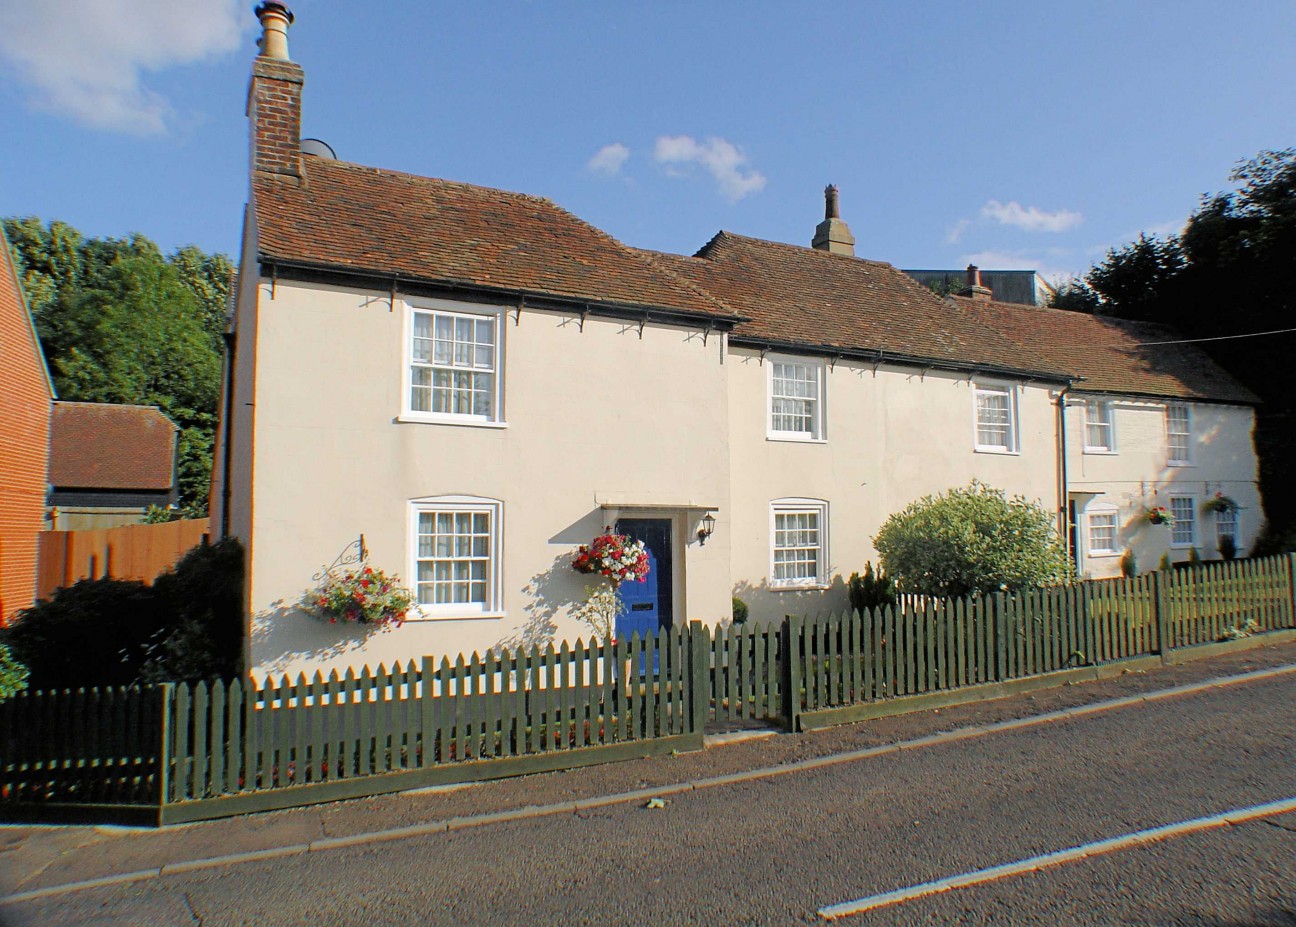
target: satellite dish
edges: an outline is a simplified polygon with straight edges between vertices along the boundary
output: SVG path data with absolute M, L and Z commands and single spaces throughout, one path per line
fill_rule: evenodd
M 302 139 L 300 146 L 302 153 L 308 155 L 330 160 L 337 160 L 336 154 L 333 148 L 325 142 L 321 140 L 313 138 Z

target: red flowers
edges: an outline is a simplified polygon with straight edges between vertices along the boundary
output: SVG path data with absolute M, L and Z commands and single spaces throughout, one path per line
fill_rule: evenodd
M 607 576 L 614 585 L 630 580 L 642 582 L 647 578 L 650 567 L 648 554 L 642 542 L 623 535 L 608 534 L 597 537 L 588 545 L 581 545 L 572 560 L 572 566 L 577 572 Z

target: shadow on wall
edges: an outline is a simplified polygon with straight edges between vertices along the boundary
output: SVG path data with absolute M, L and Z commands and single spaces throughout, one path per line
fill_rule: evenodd
M 827 589 L 774 589 L 763 579 L 758 585 L 743 581 L 734 585 L 732 594 L 746 603 L 749 608 L 748 624 L 764 624 L 781 621 L 786 615 L 810 616 L 846 613 L 849 607 L 847 584 L 840 575 L 834 575 Z
M 302 609 L 300 601 L 290 602 L 281 598 L 253 617 L 251 635 L 251 651 L 262 658 L 254 661 L 257 677 L 269 673 L 277 676 L 288 672 L 290 666 L 303 664 L 318 665 L 362 648 L 366 639 L 376 634 L 387 633 L 374 626 L 343 622 L 332 623 L 313 617 Z
M 522 647 L 543 646 L 554 641 L 558 632 L 557 618 L 560 612 L 574 604 L 570 551 L 556 556 L 548 568 L 534 575 L 520 588 L 527 601 L 523 608 L 525 619 L 510 635 L 496 642 L 494 648 L 497 653 L 504 648 L 512 650 Z

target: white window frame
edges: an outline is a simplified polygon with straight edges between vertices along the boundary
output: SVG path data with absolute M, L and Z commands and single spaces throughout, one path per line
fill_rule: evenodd
M 1020 427 L 1017 388 L 1015 384 L 992 382 L 973 382 L 973 441 L 975 451 L 983 453 L 1016 454 L 1020 452 Z M 982 444 L 981 439 L 981 396 L 990 394 L 1006 396 L 1008 403 L 1008 440 L 1006 445 L 996 444 Z
M 1195 497 L 1187 494 L 1174 494 L 1169 497 L 1168 511 L 1174 518 L 1174 522 L 1171 528 L 1171 539 L 1170 548 L 1175 549 L 1186 549 L 1196 546 L 1198 538 L 1197 523 L 1197 503 Z M 1187 540 L 1175 540 L 1186 520 L 1190 535 Z M 1179 509 L 1188 511 L 1186 519 L 1182 516 L 1180 511 L 1176 511 L 1176 502 L 1180 503 Z
M 766 400 L 765 407 L 767 438 L 771 440 L 813 443 L 826 443 L 826 394 L 827 390 L 826 365 L 822 359 L 805 356 L 771 355 L 766 357 Z M 775 387 L 775 368 L 780 365 L 795 365 L 810 368 L 813 372 L 817 395 L 813 399 L 814 406 L 810 431 L 778 430 L 775 426 Z
M 826 500 L 793 497 L 773 500 L 770 505 L 769 524 L 769 576 L 770 588 L 774 590 L 791 590 L 824 589 L 829 587 L 828 576 L 829 506 Z M 776 579 L 777 541 L 777 531 L 778 515 L 814 514 L 817 518 L 818 550 L 815 567 L 815 576 L 792 579 Z
M 1117 453 L 1116 436 L 1115 409 L 1110 400 L 1096 399 L 1086 399 L 1084 403 L 1084 431 L 1083 452 L 1089 454 L 1113 454 Z M 1096 443 L 1091 439 L 1094 429 L 1106 431 L 1106 443 Z M 1095 418 L 1093 414 L 1096 409 L 1101 418 Z
M 1225 518 L 1229 519 L 1227 524 L 1231 525 L 1231 532 L 1226 532 L 1232 536 L 1236 551 L 1240 553 L 1240 514 L 1238 509 L 1234 507 L 1227 510 L 1219 510 L 1214 513 L 1216 547 L 1218 551 L 1220 539 L 1227 533 L 1220 530 L 1225 526 Z
M 1086 529 L 1085 536 L 1087 555 L 1091 557 L 1106 557 L 1122 554 L 1119 541 L 1120 528 L 1118 508 L 1109 506 L 1098 506 L 1086 510 Z M 1095 519 L 1111 519 L 1112 538 L 1110 547 L 1094 547 L 1094 539 Z
M 405 307 L 401 353 L 401 405 L 398 420 L 404 422 L 463 425 L 482 427 L 505 427 L 503 403 L 505 307 L 493 305 L 479 305 L 436 299 L 408 299 L 403 302 Z M 492 360 L 493 390 L 491 397 L 491 413 L 485 416 L 471 413 L 441 412 L 414 410 L 412 401 L 413 371 L 414 366 L 433 366 L 429 364 L 416 364 L 414 356 L 414 339 L 415 317 L 421 314 L 432 316 L 435 332 L 435 317 L 440 316 L 455 319 L 490 320 L 494 322 L 494 352 Z
M 1192 407 L 1184 403 L 1171 403 L 1166 405 L 1165 419 L 1167 456 L 1167 463 L 1171 466 L 1192 466 L 1193 422 Z M 1174 410 L 1182 410 L 1185 430 L 1181 432 L 1171 431 Z M 1184 453 L 1182 457 L 1176 457 L 1171 439 L 1171 435 L 1184 435 Z
M 415 594 L 415 602 L 406 620 L 429 620 L 495 618 L 503 617 L 502 592 L 502 560 L 503 504 L 499 500 L 465 495 L 443 495 L 409 500 L 408 545 L 406 585 Z M 418 604 L 419 567 L 419 537 L 420 515 L 433 513 L 474 514 L 486 514 L 489 519 L 489 536 L 485 601 L 481 603 Z

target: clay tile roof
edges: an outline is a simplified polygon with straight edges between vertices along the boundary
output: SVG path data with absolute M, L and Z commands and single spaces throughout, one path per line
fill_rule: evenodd
M 49 468 L 51 485 L 60 489 L 145 490 L 169 490 L 173 487 L 177 427 L 155 406 L 125 405 L 56 401 L 53 409 Z
M 305 183 L 299 184 L 255 174 L 253 182 L 259 250 L 267 258 L 384 274 L 396 274 L 417 280 L 582 301 L 662 309 L 732 320 L 732 312 L 707 294 L 546 199 L 477 186 L 308 157 L 304 161 Z
M 1020 347 L 983 323 L 974 312 L 945 302 L 890 264 L 720 232 L 692 258 L 658 254 L 653 257 L 711 292 L 738 312 L 751 318 L 737 327 L 732 338 L 740 344 L 743 339 L 851 351 L 879 351 L 894 356 L 969 367 L 981 366 L 1065 379 L 1070 371 L 1037 355 L 1024 355 Z
M 1167 326 L 1116 319 L 1084 313 L 990 301 L 979 301 L 957 298 L 952 301 L 984 319 L 989 326 L 1021 346 L 1024 352 L 1075 372 L 1085 380 L 1077 385 L 1077 390 L 1251 404 L 1260 400 L 1208 357 L 1196 344 L 1148 344 L 1182 339 L 1182 335 Z

